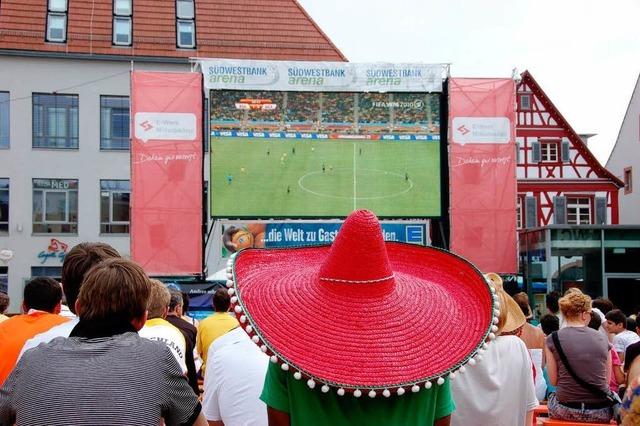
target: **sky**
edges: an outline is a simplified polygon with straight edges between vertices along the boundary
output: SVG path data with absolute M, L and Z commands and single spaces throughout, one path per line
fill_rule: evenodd
M 577 133 L 597 133 L 589 142 L 589 148 L 604 166 L 616 139 L 634 87 L 640 73 L 640 0 L 594 1 L 590 0 L 348 0 L 298 0 L 301 4 L 350 62 L 403 62 L 450 63 L 452 77 L 511 77 L 513 68 L 529 71 Z

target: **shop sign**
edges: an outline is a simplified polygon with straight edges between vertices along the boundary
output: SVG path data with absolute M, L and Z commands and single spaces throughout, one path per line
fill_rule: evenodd
M 37 256 L 40 261 L 40 264 L 44 264 L 50 259 L 57 259 L 61 263 L 63 262 L 66 255 L 68 251 L 69 246 L 65 243 L 57 239 L 52 238 L 49 245 L 46 250 L 39 252 Z

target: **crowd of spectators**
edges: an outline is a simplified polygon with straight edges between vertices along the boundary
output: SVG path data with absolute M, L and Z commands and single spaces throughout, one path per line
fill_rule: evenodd
M 180 292 L 146 276 L 137 264 L 121 258 L 113 248 L 103 243 L 81 243 L 70 251 L 63 265 L 64 288 L 52 278 L 36 277 L 24 289 L 23 313 L 0 321 L 0 424 L 25 424 L 44 419 L 51 423 L 157 424 L 161 417 L 166 424 L 231 425 L 270 423 L 265 405 L 260 398 L 269 359 L 247 335 L 235 317 L 229 314 L 230 296 L 226 289 L 220 289 L 212 296 L 215 313 L 195 325 L 183 309 L 188 300 Z M 628 317 L 607 299 L 592 299 L 577 288 L 569 288 L 562 297 L 557 291 L 546 294 L 547 312 L 536 323 L 526 292 L 508 296 L 497 274 L 486 275 L 495 285 L 500 315 L 496 325 L 496 338 L 483 355 L 483 362 L 450 384 L 456 408 L 450 419 L 452 425 L 465 425 L 480 421 L 487 425 L 499 418 L 511 424 L 530 424 L 533 408 L 546 399 L 551 417 L 578 422 L 606 422 L 613 418 L 611 394 L 626 395 L 633 400 L 640 376 L 640 340 L 635 316 Z M 65 297 L 72 302 L 73 319 L 60 316 L 64 290 Z M 6 310 L 9 298 L 0 292 L 0 311 Z M 46 408 L 54 402 L 59 409 L 54 412 Z

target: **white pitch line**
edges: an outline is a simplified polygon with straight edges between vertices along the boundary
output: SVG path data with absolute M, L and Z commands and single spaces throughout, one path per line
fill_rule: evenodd
M 353 146 L 353 197 L 353 209 L 355 212 L 356 208 L 357 197 L 356 190 L 356 185 L 357 187 L 356 178 L 356 144 L 354 141 Z

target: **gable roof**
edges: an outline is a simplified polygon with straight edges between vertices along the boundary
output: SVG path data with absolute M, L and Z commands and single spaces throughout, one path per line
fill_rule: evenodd
M 619 188 L 624 186 L 622 181 L 600 164 L 600 163 L 591 152 L 583 141 L 556 107 L 539 85 L 528 70 L 521 73 L 522 82 L 528 86 L 543 104 L 548 112 L 552 114 L 560 126 L 562 126 L 567 132 L 569 140 L 578 151 L 593 168 L 596 172 L 598 177 L 612 180 Z
M 313 20 L 296 0 L 195 0 L 196 49 L 181 49 L 176 47 L 176 0 L 133 0 L 133 42 L 131 47 L 112 46 L 113 0 L 69 1 L 67 36 L 67 43 L 53 43 L 45 42 L 47 14 L 47 0 L 1 0 L 0 5 L 0 50 L 11 50 L 67 54 L 108 55 L 130 57 L 186 58 L 193 57 L 206 57 L 284 60 L 347 61 L 345 57 Z

